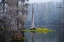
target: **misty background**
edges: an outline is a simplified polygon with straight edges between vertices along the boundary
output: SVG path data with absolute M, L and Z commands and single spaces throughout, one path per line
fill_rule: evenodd
M 35 2 L 37 3 L 33 3 L 34 7 L 34 15 L 35 21 L 34 19 L 35 23 L 35 27 L 39 28 L 38 27 L 44 28 L 44 27 L 54 30 L 56 30 L 56 32 L 44 34 L 40 34 L 36 33 L 34 34 L 34 38 L 35 42 L 64 42 L 64 8 L 61 7 L 64 7 L 64 4 L 60 1 L 61 2 L 57 2 L 57 0 L 55 1 L 43 2 L 39 3 Z M 31 27 L 32 19 L 31 21 L 32 17 L 32 7 L 30 3 L 29 10 L 29 14 L 26 20 L 25 25 L 26 29 L 29 29 Z M 28 32 L 25 33 L 28 40 L 28 42 L 31 42 L 31 33 L 26 33 Z M 39 0 L 39 1 L 40 1 L 41 0 Z

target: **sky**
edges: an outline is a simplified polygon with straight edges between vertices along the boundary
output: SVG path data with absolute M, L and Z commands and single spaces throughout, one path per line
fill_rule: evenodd
M 56 2 L 60 2 L 62 0 L 29 0 L 30 3 L 35 3 L 46 2 L 52 1 Z
M 29 0 L 30 3 L 35 3 L 46 2 L 52 1 L 56 2 L 60 2 L 62 0 Z M 1 3 L 1 0 L 0 1 Z

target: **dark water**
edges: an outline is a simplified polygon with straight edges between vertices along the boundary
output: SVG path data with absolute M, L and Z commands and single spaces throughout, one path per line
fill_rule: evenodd
M 42 33 L 40 34 L 36 32 L 34 35 L 34 42 L 64 42 L 64 31 L 63 33 L 64 29 L 64 26 L 60 25 L 62 26 L 59 25 L 57 26 L 47 26 L 47 28 L 54 30 L 56 30 L 56 32 L 52 32 L 45 34 Z M 32 36 L 30 32 L 25 32 L 25 36 L 26 36 L 28 42 L 32 42 Z

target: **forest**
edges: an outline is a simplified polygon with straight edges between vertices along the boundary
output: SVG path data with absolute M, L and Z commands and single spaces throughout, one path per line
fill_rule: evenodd
M 64 0 L 63 0 L 60 2 L 56 2 L 52 1 L 48 2 L 36 3 L 29 3 L 29 0 L 0 0 L 0 42 L 64 42 Z M 35 28 L 33 27 L 34 25 L 36 29 L 35 30 L 39 28 L 45 28 L 55 30 L 57 31 L 52 33 L 51 32 L 46 34 L 42 33 L 40 35 L 37 31 L 36 33 L 30 32 L 24 32 L 21 30 L 26 30 L 27 29 L 32 30 L 31 27 Z

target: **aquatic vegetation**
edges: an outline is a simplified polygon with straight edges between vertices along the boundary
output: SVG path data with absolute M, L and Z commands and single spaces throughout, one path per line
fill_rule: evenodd
M 47 28 L 38 28 L 35 30 L 21 30 L 24 32 L 33 32 L 44 33 L 45 34 L 49 32 L 55 32 L 57 30 L 51 30 Z

